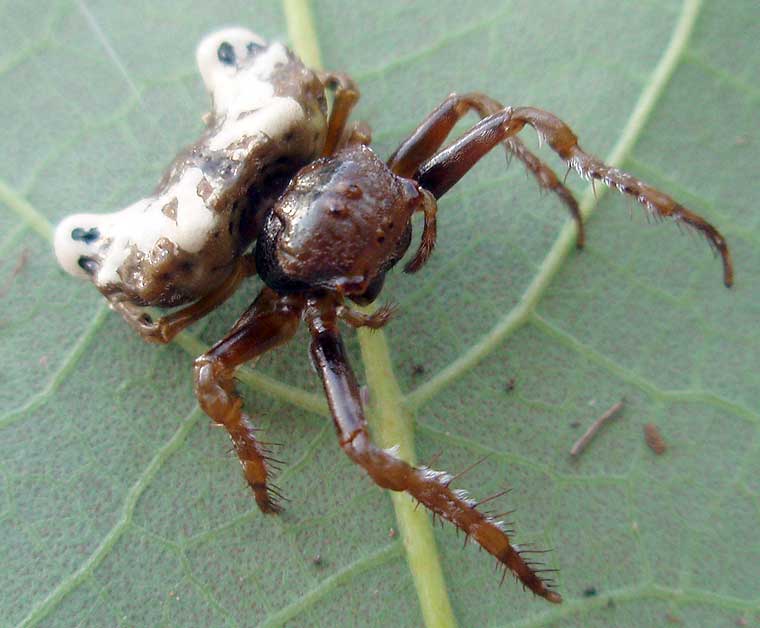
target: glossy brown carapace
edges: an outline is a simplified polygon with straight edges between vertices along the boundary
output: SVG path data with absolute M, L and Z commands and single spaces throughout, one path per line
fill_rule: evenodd
M 562 601 L 539 565 L 527 559 L 529 552 L 514 545 L 503 522 L 486 511 L 464 491 L 452 489 L 452 476 L 425 466 L 415 467 L 373 444 L 367 428 L 360 391 L 341 339 L 339 323 L 380 328 L 392 317 L 393 309 L 385 306 L 368 315 L 352 308 L 352 303 L 369 304 L 380 295 L 386 274 L 404 257 L 413 241 L 411 217 L 419 211 L 425 221 L 416 251 L 404 268 L 412 273 L 422 269 L 435 246 L 437 202 L 486 154 L 499 145 L 524 165 L 541 188 L 552 192 L 565 205 L 577 227 L 577 246 L 585 243 L 581 215 L 573 195 L 550 169 L 516 137 L 529 124 L 568 165 L 586 179 L 598 180 L 637 200 L 656 218 L 670 218 L 703 234 L 722 257 L 725 285 L 733 284 L 732 262 L 723 237 L 713 226 L 663 193 L 583 151 L 569 127 L 553 114 L 531 107 L 509 108 L 482 94 L 449 95 L 384 162 L 369 147 L 369 127 L 347 123 L 359 91 L 347 75 L 308 71 L 291 53 L 274 50 L 250 32 L 234 28 L 209 36 L 199 48 L 199 64 L 215 105 L 202 138 L 176 159 L 156 193 L 175 187 L 178 195 L 156 205 L 151 197 L 142 204 L 155 232 L 146 235 L 134 211 L 125 219 L 88 215 L 66 219 L 56 234 L 56 250 L 64 267 L 92 279 L 110 302 L 147 341 L 166 342 L 228 298 L 247 276 L 257 274 L 266 285 L 226 336 L 194 362 L 195 393 L 203 410 L 229 433 L 259 508 L 266 513 L 278 513 L 280 492 L 270 481 L 271 451 L 257 439 L 255 425 L 235 387 L 235 371 L 241 365 L 290 340 L 303 321 L 311 334 L 311 359 L 321 379 L 342 450 L 382 488 L 406 492 L 438 516 L 454 524 L 514 574 L 526 588 L 553 603 Z M 470 111 L 482 120 L 448 146 L 444 145 L 455 124 Z M 142 310 L 143 305 L 172 305 L 191 303 L 155 322 Z M 179 221 L 196 220 L 202 233 L 183 232 Z M 325 88 L 336 93 L 329 117 L 325 114 Z M 181 186 L 187 176 L 194 187 Z M 157 208 L 164 217 L 146 212 Z M 190 212 L 182 199 L 197 209 Z

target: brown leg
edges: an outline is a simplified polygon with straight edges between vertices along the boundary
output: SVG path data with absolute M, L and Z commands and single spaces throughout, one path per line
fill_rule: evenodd
M 355 328 L 366 327 L 373 329 L 379 329 L 386 325 L 395 312 L 396 306 L 391 304 L 386 304 L 371 314 L 369 315 L 353 310 L 343 304 L 336 308 L 336 314 L 341 320 Z
M 553 150 L 584 178 L 598 180 L 634 198 L 656 217 L 669 217 L 702 233 L 722 257 L 725 286 L 731 286 L 733 282 L 733 268 L 729 250 L 722 235 L 700 216 L 683 207 L 670 197 L 621 170 L 606 165 L 597 158 L 583 151 L 578 145 L 576 136 L 568 126 L 553 114 L 531 107 L 507 108 L 484 119 L 450 146 L 440 151 L 419 168 L 418 182 L 438 199 L 455 184 L 487 153 L 505 139 L 516 134 L 527 124 L 533 127 L 541 138 L 545 139 Z
M 479 93 L 452 94 L 441 103 L 398 148 L 388 160 L 388 165 L 394 173 L 409 178 L 413 178 L 419 167 L 438 151 L 457 122 L 470 111 L 475 111 L 482 119 L 503 109 L 503 105 L 487 96 Z M 567 207 L 577 227 L 577 247 L 582 248 L 585 241 L 585 234 L 578 204 L 569 189 L 564 186 L 550 167 L 544 163 L 525 146 L 518 137 L 509 137 L 502 141 L 508 158 L 516 156 L 535 178 L 541 188 L 555 193 Z
M 437 235 L 437 204 L 433 195 L 423 188 L 422 192 L 426 196 L 420 209 L 424 214 L 424 225 L 421 239 L 421 243 L 413 259 L 408 262 L 404 268 L 404 272 L 409 273 L 415 273 L 424 265 L 430 256 L 435 246 Z
M 409 178 L 413 177 L 419 166 L 435 154 L 443 144 L 458 121 L 470 111 L 476 111 L 482 118 L 492 113 L 491 105 L 496 103 L 486 96 L 478 93 L 469 93 L 465 94 L 451 94 L 434 110 L 427 117 L 414 131 L 408 138 L 404 140 L 387 161 L 389 168 L 397 175 Z
M 277 513 L 280 509 L 275 496 L 279 494 L 267 483 L 268 477 L 266 462 L 269 458 L 268 453 L 255 438 L 255 429 L 250 417 L 242 411 L 243 402 L 235 389 L 234 372 L 238 366 L 291 339 L 298 327 L 302 306 L 300 299 L 280 297 L 270 289 L 264 288 L 254 303 L 236 324 L 230 333 L 194 362 L 195 392 L 201 407 L 213 420 L 227 429 L 259 508 L 265 513 Z
M 318 76 L 326 88 L 336 91 L 329 117 L 326 139 L 322 155 L 329 156 L 334 153 L 342 137 L 350 113 L 360 96 L 358 88 L 353 80 L 344 73 L 322 73 Z
M 247 255 L 240 258 L 235 268 L 229 276 L 222 284 L 209 294 L 183 309 L 176 311 L 155 321 L 141 307 L 125 302 L 117 302 L 112 304 L 112 308 L 121 314 L 125 320 L 145 341 L 160 344 L 165 344 L 169 342 L 179 333 L 187 327 L 205 316 L 232 296 L 245 278 L 255 274 L 255 264 L 252 256 Z
M 536 594 L 556 604 L 563 600 L 559 594 L 551 590 L 511 544 L 508 536 L 497 521 L 478 510 L 475 503 L 458 491 L 449 488 L 450 476 L 425 467 L 416 468 L 372 444 L 363 413 L 359 387 L 350 366 L 333 317 L 324 314 L 311 316 L 309 322 L 313 337 L 311 348 L 312 359 L 321 376 L 339 438 L 340 446 L 353 461 L 361 466 L 379 486 L 396 491 L 405 491 L 436 514 L 451 522 L 493 555 L 507 568 L 511 569 L 524 585 Z

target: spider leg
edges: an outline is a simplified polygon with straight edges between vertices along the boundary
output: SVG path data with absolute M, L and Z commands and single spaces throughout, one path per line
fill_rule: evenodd
M 503 104 L 483 94 L 474 92 L 463 94 L 451 94 L 438 106 L 396 150 L 387 161 L 388 165 L 394 173 L 409 178 L 413 178 L 419 167 L 438 151 L 458 121 L 470 111 L 476 112 L 482 119 L 504 109 Z M 513 156 L 520 160 L 536 180 L 541 188 L 555 193 L 567 207 L 577 227 L 577 248 L 583 248 L 585 237 L 582 219 L 577 202 L 571 192 L 559 179 L 552 169 L 529 150 L 518 137 L 509 137 L 502 141 L 508 160 Z
M 205 316 L 223 303 L 235 293 L 243 279 L 256 273 L 253 255 L 246 255 L 239 258 L 236 266 L 227 278 L 214 290 L 189 306 L 162 317 L 155 322 L 141 307 L 125 301 L 111 302 L 111 308 L 121 314 L 124 319 L 145 341 L 158 344 L 165 344 L 169 342 L 179 333 L 187 327 Z
M 527 124 L 533 127 L 555 152 L 584 178 L 598 180 L 635 199 L 657 218 L 669 217 L 702 233 L 711 245 L 722 257 L 725 286 L 731 286 L 733 282 L 733 267 L 729 250 L 723 237 L 718 230 L 700 216 L 687 209 L 665 194 L 619 169 L 608 166 L 596 157 L 585 152 L 579 147 L 576 136 L 564 122 L 552 114 L 532 107 L 507 108 L 484 119 L 450 146 L 440 151 L 419 168 L 417 180 L 438 199 L 461 179 L 482 157 L 498 144 L 517 133 Z
M 397 307 L 393 304 L 387 304 L 377 309 L 374 313 L 368 315 L 350 308 L 342 304 L 336 308 L 336 314 L 341 320 L 355 328 L 366 327 L 373 329 L 379 329 L 385 326 L 394 314 Z
M 195 392 L 201 407 L 213 420 L 227 429 L 259 508 L 265 513 L 276 513 L 281 509 L 276 500 L 277 492 L 268 485 L 267 452 L 255 438 L 255 428 L 251 419 L 242 409 L 243 401 L 235 389 L 234 372 L 238 366 L 291 339 L 298 327 L 302 306 L 301 299 L 290 297 L 280 297 L 272 290 L 264 288 L 252 305 L 243 315 L 227 336 L 218 342 L 207 352 L 196 359 L 194 365 Z
M 330 112 L 325 143 L 321 156 L 329 156 L 333 154 L 343 138 L 348 118 L 360 95 L 357 85 L 349 76 L 343 73 L 336 73 L 322 72 L 317 75 L 326 88 L 334 91 L 335 95 Z M 350 132 L 351 137 L 356 132 L 362 133 L 360 129 L 354 125 Z
M 424 199 L 418 211 L 424 212 L 424 226 L 420 245 L 414 257 L 404 266 L 404 273 L 415 273 L 424 265 L 432 253 L 436 242 L 437 234 L 437 204 L 435 198 L 426 190 L 422 188 Z
M 550 589 L 510 542 L 510 538 L 497 521 L 477 509 L 477 505 L 462 492 L 450 488 L 450 475 L 424 467 L 414 467 L 394 455 L 392 451 L 378 448 L 371 442 L 363 412 L 360 391 L 338 332 L 334 313 L 306 313 L 312 335 L 311 352 L 312 360 L 320 374 L 339 438 L 340 446 L 351 459 L 365 470 L 376 484 L 387 489 L 406 492 L 440 517 L 449 521 L 477 542 L 517 576 L 523 584 L 536 594 L 554 603 L 562 602 L 561 596 Z

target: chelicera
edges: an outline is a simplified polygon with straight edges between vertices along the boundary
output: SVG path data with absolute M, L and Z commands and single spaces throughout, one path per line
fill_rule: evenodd
M 259 508 L 265 513 L 279 512 L 278 494 L 271 484 L 268 456 L 235 388 L 235 369 L 292 338 L 302 320 L 311 332 L 310 356 L 322 380 L 342 450 L 382 488 L 405 492 L 470 536 L 537 595 L 557 604 L 561 599 L 495 518 L 481 510 L 463 491 L 451 489 L 452 476 L 426 467 L 413 467 L 370 441 L 358 385 L 339 334 L 339 321 L 354 327 L 382 328 L 393 313 L 385 306 L 368 315 L 350 306 L 371 304 L 381 293 L 385 276 L 405 255 L 413 240 L 411 218 L 418 211 L 425 217 L 420 243 L 403 270 L 413 274 L 424 266 L 435 246 L 437 201 L 486 154 L 498 145 L 527 168 L 541 187 L 557 195 L 576 223 L 578 248 L 585 242 L 577 201 L 557 176 L 516 137 L 527 124 L 573 169 L 587 179 L 600 181 L 639 201 L 654 218 L 670 218 L 702 233 L 722 257 L 725 285 L 733 284 L 732 262 L 724 238 L 712 225 L 658 190 L 582 151 L 571 129 L 553 114 L 531 107 L 506 107 L 481 93 L 450 94 L 384 162 L 371 150 L 368 126 L 347 121 L 360 93 L 349 76 L 311 70 L 282 44 L 269 44 L 246 29 L 234 28 L 215 33 L 202 40 L 197 53 L 198 66 L 213 102 L 203 135 L 176 158 L 151 196 L 113 214 L 73 215 L 60 222 L 55 235 L 55 251 L 64 269 L 92 281 L 116 311 L 147 341 L 163 343 L 225 301 L 248 276 L 258 274 L 265 286 L 226 336 L 194 362 L 195 391 L 201 408 L 215 421 L 227 429 Z M 457 122 L 471 111 L 482 120 L 446 147 L 444 143 Z M 144 309 L 148 306 L 164 308 L 182 306 L 154 322 Z M 334 91 L 334 102 L 328 116 L 325 91 Z

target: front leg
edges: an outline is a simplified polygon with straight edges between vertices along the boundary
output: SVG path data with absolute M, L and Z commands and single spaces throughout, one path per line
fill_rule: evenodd
M 322 156 L 330 156 L 336 151 L 343 136 L 350 113 L 361 95 L 356 84 L 348 75 L 341 73 L 322 72 L 318 75 L 325 88 L 335 91 L 334 98 L 330 112 L 325 144 L 323 149 Z
M 113 310 L 119 312 L 127 323 L 147 342 L 159 344 L 165 344 L 169 342 L 179 333 L 187 327 L 205 316 L 223 303 L 235 293 L 243 279 L 255 274 L 255 264 L 252 255 L 246 255 L 241 257 L 227 279 L 214 290 L 194 303 L 154 321 L 149 314 L 140 307 L 124 301 L 113 302 L 109 305 Z
M 436 514 L 449 521 L 478 542 L 481 546 L 515 574 L 525 586 L 538 595 L 553 603 L 559 603 L 563 600 L 526 561 L 497 521 L 477 509 L 477 504 L 466 497 L 462 491 L 455 491 L 449 487 L 452 477 L 425 467 L 417 468 L 396 457 L 391 452 L 376 447 L 371 441 L 364 416 L 359 388 L 349 363 L 333 317 L 323 314 L 312 314 L 309 323 L 312 333 L 311 356 L 320 374 L 339 438 L 340 446 L 353 461 L 363 467 L 377 485 L 395 491 L 405 491 Z
M 451 94 L 418 126 L 410 136 L 401 143 L 388 160 L 388 166 L 396 174 L 409 178 L 414 178 L 419 168 L 439 150 L 454 127 L 468 112 L 475 111 L 481 119 L 500 111 L 504 108 L 502 104 L 482 93 L 473 92 L 462 94 Z M 529 150 L 518 137 L 512 136 L 502 140 L 508 162 L 513 155 L 526 167 L 541 188 L 554 193 L 567 208 L 576 225 L 577 233 L 576 245 L 579 249 L 584 247 L 585 233 L 579 207 L 572 193 L 559 179 L 552 169 Z
M 725 286 L 730 287 L 733 283 L 733 265 L 728 247 L 722 234 L 712 225 L 699 215 L 689 210 L 664 193 L 617 168 L 606 165 L 599 159 L 581 149 L 574 133 L 561 119 L 546 111 L 531 107 L 507 108 L 485 118 L 451 145 L 437 153 L 419 168 L 417 178 L 420 185 L 439 198 L 449 190 L 485 155 L 502 142 L 520 132 L 526 125 L 530 125 L 568 165 L 586 179 L 597 180 L 640 202 L 655 219 L 668 217 L 701 233 L 722 257 Z
M 228 335 L 195 361 L 194 366 L 195 392 L 201 407 L 213 420 L 227 429 L 259 508 L 265 513 L 276 513 L 280 511 L 276 498 L 278 494 L 268 482 L 267 453 L 256 440 L 255 428 L 249 415 L 242 411 L 243 401 L 235 389 L 234 373 L 238 366 L 291 339 L 297 329 L 300 320 L 301 306 L 298 298 L 279 297 L 272 290 L 265 288 L 248 311 L 239 320 Z

